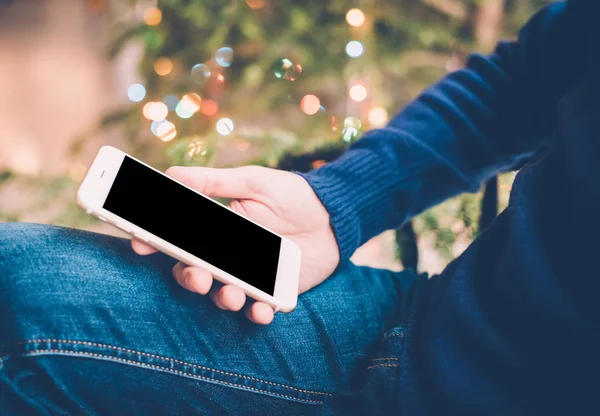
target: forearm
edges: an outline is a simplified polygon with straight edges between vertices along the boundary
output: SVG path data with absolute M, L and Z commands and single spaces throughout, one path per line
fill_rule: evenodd
M 465 69 L 449 75 L 424 93 L 392 120 L 386 128 L 369 132 L 338 160 L 305 176 L 328 210 L 338 241 L 342 258 L 348 258 L 358 246 L 384 230 L 399 226 L 402 222 L 444 199 L 465 191 L 476 191 L 484 180 L 530 156 L 545 143 L 550 127 L 544 122 L 566 84 L 569 66 L 561 64 L 570 52 L 576 60 L 576 49 L 564 52 L 563 43 L 573 41 L 575 34 L 563 33 L 561 26 L 567 18 L 564 5 L 556 5 L 539 14 L 522 32 L 519 42 L 501 44 L 491 57 L 472 56 Z

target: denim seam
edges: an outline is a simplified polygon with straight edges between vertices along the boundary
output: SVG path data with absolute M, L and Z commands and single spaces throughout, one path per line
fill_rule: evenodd
M 387 357 L 389 358 L 375 358 L 371 361 L 385 361 L 390 360 L 399 361 L 399 358 L 391 357 Z
M 213 383 L 237 388 L 267 395 L 304 403 L 322 405 L 324 401 L 311 400 L 294 397 L 267 391 L 243 385 L 210 378 L 188 373 L 182 371 L 159 366 L 111 356 L 94 353 L 79 351 L 72 351 L 57 349 L 42 349 L 38 350 L 31 350 L 25 353 L 14 356 L 7 355 L 0 358 L 2 360 L 31 356 L 49 354 L 70 355 L 87 357 L 92 358 L 97 358 L 105 360 L 119 362 L 143 368 L 158 370 L 182 376 L 196 379 Z
M 374 365 L 367 367 L 367 369 L 371 369 L 381 367 L 400 367 L 396 364 L 378 364 Z
M 175 359 L 130 349 L 99 343 L 84 341 L 53 339 L 33 339 L 35 340 L 30 340 L 18 342 L 12 345 L 19 345 L 39 343 L 63 343 L 75 345 L 83 345 L 101 348 L 106 348 L 133 354 L 137 354 L 152 358 L 176 363 L 208 371 L 214 372 L 225 375 L 247 379 L 275 386 L 293 390 L 302 393 L 321 395 L 332 397 L 331 393 L 308 390 L 298 388 L 264 380 L 250 376 L 243 375 L 220 370 Z M 0 360 L 7 359 L 10 355 L 0 357 Z

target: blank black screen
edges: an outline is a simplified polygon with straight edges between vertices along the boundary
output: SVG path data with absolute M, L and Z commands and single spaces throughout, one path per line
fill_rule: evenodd
M 281 238 L 233 213 L 223 207 L 219 204 L 192 191 L 126 156 L 104 204 L 105 209 L 232 275 L 273 296 L 280 250 Z

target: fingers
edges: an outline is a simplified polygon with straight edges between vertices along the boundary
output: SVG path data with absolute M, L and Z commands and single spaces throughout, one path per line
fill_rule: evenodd
M 187 266 L 180 262 L 173 268 L 173 274 L 178 283 L 187 290 L 200 294 L 205 295 L 209 292 L 213 282 L 212 275 L 207 271 L 199 267 L 193 267 Z
M 178 283 L 187 290 L 204 295 L 210 291 L 213 281 L 212 275 L 207 271 L 199 267 L 187 266 L 180 262 L 173 267 L 173 274 Z M 211 298 L 217 307 L 224 310 L 239 311 L 243 308 L 246 302 L 246 296 L 242 289 L 232 285 L 225 285 L 220 288 L 210 292 Z M 244 310 L 246 315 L 253 323 L 264 325 L 270 324 L 274 318 L 274 311 L 272 307 L 265 303 L 261 302 L 254 302 Z
M 131 239 L 131 244 L 134 251 L 135 252 L 139 255 L 148 255 L 157 252 L 157 250 L 151 246 L 135 238 Z
M 273 321 L 274 317 L 274 311 L 271 306 L 265 303 L 261 302 L 255 302 L 248 308 L 245 311 L 246 316 L 253 322 L 257 324 L 264 325 L 268 325 Z
M 165 173 L 175 179 L 208 196 L 215 197 L 247 199 L 251 197 L 257 180 L 254 172 L 261 168 L 253 166 L 247 166 L 245 167 L 226 169 L 219 169 L 203 167 L 171 167 Z

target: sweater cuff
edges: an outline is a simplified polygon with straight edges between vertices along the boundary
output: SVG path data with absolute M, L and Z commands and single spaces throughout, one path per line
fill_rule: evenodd
M 340 264 L 351 257 L 355 250 L 359 247 L 361 238 L 360 235 L 361 231 L 358 217 L 353 207 L 344 199 L 344 194 L 348 186 L 343 179 L 334 175 L 329 175 L 321 169 L 317 169 L 306 174 L 297 172 L 296 173 L 305 178 L 327 210 L 329 214 L 331 225 L 338 244 L 340 259 Z

